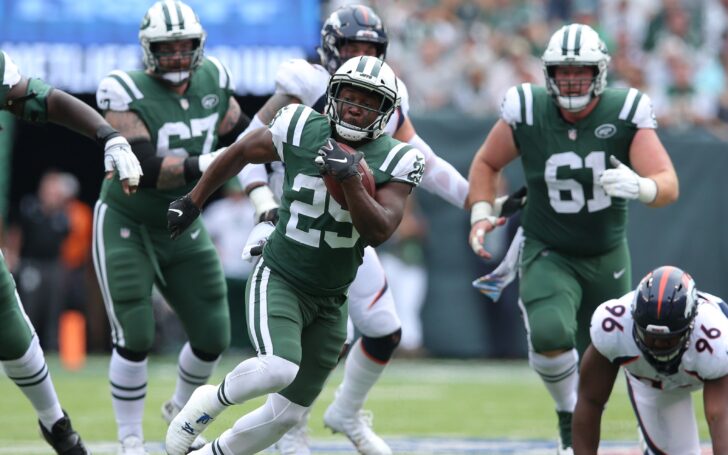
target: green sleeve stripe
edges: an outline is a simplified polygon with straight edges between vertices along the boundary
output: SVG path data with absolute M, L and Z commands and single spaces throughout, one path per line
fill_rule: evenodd
M 621 120 L 627 120 L 630 112 L 632 111 L 633 103 L 638 93 L 638 89 L 630 88 L 627 94 L 623 105 L 618 117 Z
M 384 171 L 387 174 L 391 175 L 397 165 L 401 159 L 412 147 L 405 143 L 401 143 L 396 146 L 392 148 L 387 157 L 383 163 L 380 167 L 380 170 Z
M 303 105 L 299 105 L 294 113 L 288 126 L 287 137 L 286 142 L 297 147 L 300 143 L 300 138 L 301 132 L 305 123 L 305 117 L 303 123 L 299 128 L 299 122 L 301 118 L 304 111 L 308 109 Z M 296 135 L 298 132 L 298 143 L 295 142 Z M 308 115 L 304 116 L 308 118 Z
M 10 84 L 5 84 L 5 53 L 4 51 L 0 51 L 0 83 L 4 85 L 8 85 Z
M 640 102 L 642 96 L 642 92 L 639 92 L 636 97 L 634 101 L 631 109 L 628 115 L 628 121 L 634 123 L 634 117 Z
M 526 105 L 523 84 L 522 84 L 518 86 L 517 85 L 517 90 L 519 98 L 520 112 L 520 119 L 521 123 L 525 123 L 526 119 Z
M 119 83 L 129 95 L 132 100 L 138 100 L 144 98 L 143 94 L 138 88 L 130 76 L 126 73 L 122 71 L 117 70 L 110 72 L 109 76 L 114 79 L 118 81 Z

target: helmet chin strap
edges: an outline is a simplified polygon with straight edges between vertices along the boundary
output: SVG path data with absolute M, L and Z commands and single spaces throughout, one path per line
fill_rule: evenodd
M 366 138 L 368 134 L 366 131 L 362 131 L 353 129 L 347 126 L 347 124 L 342 122 L 343 123 L 336 123 L 335 127 L 338 135 L 347 140 L 352 141 L 360 141 Z

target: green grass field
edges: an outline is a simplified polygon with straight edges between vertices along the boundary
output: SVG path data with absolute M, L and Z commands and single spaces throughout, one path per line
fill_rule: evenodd
M 555 415 L 551 401 L 537 376 L 529 368 L 525 361 L 503 362 L 477 360 L 469 361 L 434 360 L 403 360 L 395 359 L 369 397 L 366 407 L 375 413 L 374 428 L 385 437 L 440 437 L 524 440 L 555 440 L 557 434 Z M 116 434 L 107 379 L 108 356 L 91 357 L 82 371 L 72 373 L 64 371 L 55 357 L 47 358 L 62 403 L 85 440 L 90 443 L 116 441 Z M 0 373 L 0 429 L 0 454 L 10 454 L 15 446 L 22 454 L 45 453 L 49 451 L 32 452 L 26 447 L 41 447 L 34 413 L 29 403 L 15 386 Z M 170 357 L 150 358 L 148 389 L 144 427 L 146 441 L 162 441 L 167 429 L 158 412 L 162 403 L 171 396 L 176 378 L 175 358 Z M 636 440 L 636 424 L 621 375 L 603 418 L 602 433 L 604 440 Z M 311 437 L 315 440 L 345 439 L 339 435 L 333 436 L 322 426 L 322 415 L 342 377 L 342 365 L 334 374 L 319 400 L 314 406 L 311 418 Z M 205 434 L 210 437 L 217 436 L 248 410 L 261 405 L 261 399 L 227 410 Z M 218 382 L 241 358 L 228 354 L 217 370 L 212 382 Z M 708 440 L 707 428 L 702 417 L 702 397 L 697 393 L 694 398 L 699 416 L 701 439 Z

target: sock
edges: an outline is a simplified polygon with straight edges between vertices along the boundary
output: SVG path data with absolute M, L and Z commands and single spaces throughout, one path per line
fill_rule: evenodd
M 193 352 L 189 343 L 186 343 L 180 352 L 178 360 L 178 377 L 176 382 L 176 386 L 172 401 L 174 405 L 181 409 L 189 399 L 194 390 L 198 387 L 207 383 L 211 375 L 219 360 L 209 361 L 205 361 L 196 356 Z
M 244 455 L 259 453 L 269 447 L 277 441 L 291 428 L 302 419 L 308 408 L 294 403 L 279 394 L 269 394 L 265 404 L 245 415 L 236 421 L 232 428 L 228 429 L 217 439 L 210 444 L 211 452 L 201 452 L 201 454 L 210 453 Z
M 352 347 L 345 363 L 344 380 L 337 390 L 335 399 L 331 406 L 336 408 L 340 413 L 348 416 L 352 416 L 361 410 L 369 392 L 380 377 L 387 364 L 382 364 L 374 361 L 365 352 L 360 338 Z
M 577 391 L 579 375 L 578 370 L 578 353 L 574 348 L 555 357 L 547 357 L 537 353 L 529 352 L 529 362 L 534 370 L 540 375 L 543 382 L 555 402 L 557 411 L 562 411 L 573 412 L 575 408 L 577 397 Z
M 3 361 L 1 362 L 8 377 L 16 384 L 31 403 L 44 427 L 50 431 L 54 423 L 64 416 L 54 387 L 48 367 L 45 361 L 43 352 L 36 335 L 32 336 L 29 348 L 19 359 Z
M 142 424 L 145 398 L 147 387 L 147 359 L 140 362 L 135 362 L 124 358 L 113 349 L 109 370 L 109 379 L 111 388 L 112 404 L 118 428 L 118 437 L 120 441 L 130 435 L 139 436 L 143 441 L 143 433 Z
M 246 360 L 237 365 L 235 369 L 227 374 L 219 388 L 218 397 L 221 402 L 227 405 L 240 404 L 252 398 L 279 391 L 288 386 L 296 377 L 299 367 L 294 363 L 277 356 L 258 356 Z

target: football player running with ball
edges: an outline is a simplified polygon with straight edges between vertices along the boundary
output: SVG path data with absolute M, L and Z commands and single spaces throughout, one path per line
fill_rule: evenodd
M 619 298 L 605 302 L 596 309 L 591 322 L 591 344 L 587 349 L 582 360 L 578 399 L 574 415 L 574 452 L 578 455 L 596 455 L 599 444 L 601 418 L 621 365 L 624 371 L 631 403 L 639 425 L 641 453 L 654 455 L 667 454 L 699 455 L 701 451 L 698 429 L 691 396 L 692 392 L 703 388 L 704 411 L 710 434 L 714 454 L 728 454 L 728 306 L 722 299 L 698 290 L 691 276 L 676 267 L 662 266 L 649 273 L 634 290 Z
M 84 455 L 88 453 L 68 416 L 61 407 L 39 341 L 18 297 L 14 281 L 0 252 L 0 363 L 9 379 L 17 385 L 28 399 L 36 412 L 42 435 L 58 455 Z M 126 197 L 136 191 L 142 172 L 140 165 L 128 142 L 115 130 L 91 107 L 62 91 L 51 87 L 41 80 L 22 76 L 17 66 L 5 52 L 0 51 L 0 108 L 28 121 L 38 123 L 50 122 L 64 126 L 96 140 L 105 150 L 104 157 L 107 179 L 115 178 L 119 188 L 120 197 Z
M 279 219 L 248 282 L 246 297 L 249 333 L 258 355 L 242 362 L 217 386 L 201 386 L 167 429 L 166 448 L 170 455 L 184 455 L 193 439 L 227 407 L 268 393 L 266 404 L 241 418 L 218 438 L 193 454 L 252 454 L 263 450 L 275 442 L 303 417 L 322 389 L 327 378 L 336 365 L 346 337 L 347 291 L 357 272 L 367 245 L 376 246 L 388 239 L 401 221 L 407 197 L 422 178 L 425 160 L 421 151 L 381 133 L 399 104 L 397 77 L 387 64 L 375 57 L 358 57 L 348 61 L 330 78 L 325 116 L 302 104 L 292 104 L 280 109 L 269 126 L 256 129 L 227 149 L 211 166 L 194 189 L 187 195 L 171 204 L 168 214 L 169 226 L 173 237 L 180 237 L 197 217 L 201 206 L 217 187 L 238 173 L 246 164 L 282 161 L 286 165 Z M 366 193 L 357 170 L 358 163 L 363 155 L 372 170 L 377 186 L 375 198 Z M 347 212 L 328 193 L 321 174 L 332 175 L 340 181 L 348 206 Z M 347 154 L 335 142 L 340 141 L 358 150 L 358 154 Z
M 109 371 L 109 379 L 121 453 L 129 455 L 144 454 L 142 422 L 147 385 L 147 356 L 155 340 L 151 289 L 155 285 L 179 317 L 189 339 L 179 354 L 176 388 L 171 398 L 162 408 L 162 415 L 169 423 L 197 387 L 206 383 L 223 351 L 228 347 L 230 339 L 229 313 L 223 271 L 214 245 L 201 221 L 196 221 L 188 233 L 173 244 L 167 233 L 165 213 L 170 202 L 188 192 L 217 155 L 216 145 L 232 143 L 248 123 L 234 98 L 231 74 L 217 59 L 204 56 L 205 33 L 195 13 L 188 5 L 176 0 L 162 0 L 151 6 L 142 20 L 139 37 L 143 51 L 145 71 L 113 71 L 101 81 L 97 93 L 97 102 L 108 120 L 128 139 L 144 170 L 139 192 L 130 198 L 123 198 L 118 181 L 106 181 L 95 208 L 93 254 L 95 268 L 111 327 L 113 348 Z
M 361 411 L 367 396 L 389 362 L 400 341 L 402 328 L 383 268 L 374 248 L 366 248 L 363 262 L 349 290 L 349 313 L 352 323 L 362 335 L 351 348 L 346 359 L 343 381 L 336 393 L 336 398 L 324 414 L 324 424 L 334 431 L 344 433 L 363 455 L 387 455 L 391 453 L 389 446 L 371 429 L 371 414 Z M 276 74 L 276 92 L 254 116 L 248 131 L 267 124 L 281 107 L 294 103 L 301 103 L 323 113 L 326 99 L 326 88 L 330 77 L 348 59 L 361 56 L 372 56 L 385 60 L 388 38 L 380 17 L 368 6 L 350 5 L 333 11 L 321 29 L 320 66 L 298 58 L 283 63 Z M 426 165 L 421 187 L 437 195 L 459 208 L 464 208 L 468 188 L 466 179 L 450 164 L 435 154 L 425 141 L 420 138 L 408 116 L 408 93 L 402 81 L 398 80 L 400 103 L 383 129 L 384 133 L 420 150 L 424 154 Z M 255 205 L 258 221 L 274 220 L 282 189 L 283 163 L 274 163 L 266 170 L 265 166 L 247 166 L 241 175 L 241 182 Z M 303 455 L 309 453 L 306 435 L 308 415 L 276 444 L 281 453 Z M 352 341 L 354 335 L 351 329 L 348 341 Z
M 501 169 L 520 156 L 527 184 L 528 200 L 521 220 L 525 239 L 520 260 L 520 297 L 528 336 L 530 365 L 538 373 L 555 402 L 560 432 L 559 453 L 571 453 L 571 422 L 576 400 L 579 355 L 589 343 L 589 322 L 594 309 L 601 303 L 629 292 L 631 282 L 631 269 L 626 234 L 628 200 L 637 200 L 654 207 L 665 206 L 678 198 L 678 181 L 670 159 L 655 131 L 656 125 L 649 97 L 635 89 L 611 89 L 606 87 L 607 67 L 610 59 L 606 47 L 596 32 L 587 25 L 571 24 L 561 28 L 552 36 L 542 57 L 547 87 L 523 84 L 509 88 L 502 103 L 501 116 L 476 154 L 470 169 L 471 232 L 468 239 L 475 253 L 483 257 L 491 256 L 483 248 L 484 236 L 498 224 L 492 205 Z

